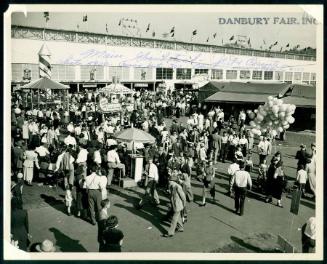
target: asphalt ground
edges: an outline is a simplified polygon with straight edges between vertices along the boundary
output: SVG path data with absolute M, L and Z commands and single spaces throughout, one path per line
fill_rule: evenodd
M 225 195 L 228 188 L 228 182 L 227 169 L 230 163 L 223 163 L 219 162 L 216 166 L 217 170 L 216 181 L 216 193 L 217 203 L 212 203 L 209 198 L 205 207 L 199 207 L 202 197 L 202 183 L 193 178 L 192 185 L 195 201 L 187 205 L 190 212 L 188 221 L 185 225 L 183 233 L 177 233 L 173 238 L 164 238 L 160 236 L 167 231 L 170 223 L 161 221 L 168 209 L 169 200 L 163 190 L 159 190 L 161 203 L 157 208 L 146 204 L 142 210 L 138 210 L 134 207 L 144 192 L 143 188 L 125 189 L 114 186 L 112 191 L 109 195 L 111 206 L 109 213 L 117 216 L 119 220 L 119 227 L 125 234 L 123 252 L 264 252 L 273 252 L 274 244 L 277 240 L 277 236 L 281 235 L 291 242 L 301 252 L 301 235 L 300 228 L 308 218 L 315 215 L 315 200 L 308 198 L 301 199 L 299 215 L 290 214 L 291 197 L 287 194 L 283 194 L 283 208 L 279 208 L 275 204 L 266 204 L 263 200 L 264 196 L 255 190 L 255 185 L 252 191 L 248 193 L 245 204 L 245 213 L 242 217 L 233 213 L 234 201 L 231 197 Z M 97 227 L 90 224 L 84 220 L 66 214 L 64 202 L 64 191 L 59 187 L 39 186 L 35 183 L 33 187 L 25 186 L 23 191 L 24 207 L 28 210 L 31 239 L 32 244 L 48 239 L 54 241 L 59 252 L 98 252 L 97 233 Z M 291 185 L 296 175 L 296 161 L 294 157 L 300 143 L 310 145 L 315 136 L 310 133 L 295 133 L 289 132 L 287 136 L 287 142 L 277 142 L 273 149 L 282 151 L 286 175 Z M 254 152 L 252 156 L 254 164 L 258 164 L 258 155 Z M 257 166 L 250 176 L 255 180 L 257 176 Z

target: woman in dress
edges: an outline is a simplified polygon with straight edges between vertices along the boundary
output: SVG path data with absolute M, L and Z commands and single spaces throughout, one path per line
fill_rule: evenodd
M 25 151 L 24 156 L 24 165 L 23 163 L 24 169 L 24 180 L 26 181 L 28 185 L 32 185 L 32 182 L 34 174 L 34 164 L 39 170 L 40 168 L 40 166 L 39 166 L 37 153 L 32 149 L 32 146 L 28 146 L 28 149 Z
M 279 207 L 283 207 L 281 203 L 282 195 L 284 184 L 284 178 L 283 163 L 281 154 L 279 151 L 275 153 L 273 157 L 270 165 L 267 172 L 267 183 L 266 181 L 267 187 L 266 185 L 267 191 L 266 189 L 267 194 L 266 203 L 271 202 L 273 197 L 277 199 L 277 206 Z

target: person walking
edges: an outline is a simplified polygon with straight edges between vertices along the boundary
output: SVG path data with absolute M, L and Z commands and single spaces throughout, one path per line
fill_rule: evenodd
M 59 169 L 64 175 L 64 181 L 65 189 L 67 185 L 73 186 L 75 180 L 74 169 L 74 162 L 75 160 L 73 156 L 72 155 L 73 149 L 72 151 L 73 146 L 72 145 L 68 145 L 66 149 L 63 152 L 63 153 L 58 156 L 56 164 L 56 168 L 54 172 L 57 172 Z
M 186 203 L 186 199 L 185 194 L 182 187 L 176 182 L 171 179 L 170 177 L 169 184 L 170 197 L 172 218 L 171 220 L 170 227 L 167 233 L 162 236 L 165 237 L 173 237 L 175 233 L 176 229 L 179 233 L 184 231 L 182 217 L 182 213 L 185 207 Z
M 283 207 L 281 203 L 282 195 L 284 184 L 284 178 L 283 163 L 281 154 L 279 151 L 275 153 L 273 157 L 270 165 L 267 172 L 266 190 L 267 194 L 266 203 L 272 202 L 273 198 L 273 197 L 277 199 L 277 206 L 279 207 Z
M 244 207 L 245 199 L 247 191 L 247 188 L 251 189 L 252 187 L 252 181 L 249 172 L 245 171 L 245 164 L 242 160 L 239 165 L 240 165 L 240 170 L 236 171 L 233 176 L 231 182 L 231 188 L 234 188 L 235 196 L 235 213 L 240 215 L 241 217 L 244 213 Z
M 221 139 L 221 149 L 219 158 L 224 164 L 225 162 L 225 160 L 227 156 L 228 148 L 228 136 L 226 130 L 225 132 L 224 130 L 223 135 Z
M 151 197 L 157 207 L 160 203 L 159 197 L 156 188 L 159 178 L 158 170 L 157 166 L 153 163 L 153 159 L 151 158 L 150 158 L 147 165 L 146 166 L 145 170 L 146 180 L 146 188 L 145 193 L 143 197 L 140 201 L 138 206 L 140 210 L 141 207 L 142 208 L 146 201 L 147 200 Z
M 259 165 L 263 163 L 263 162 L 271 152 L 271 145 L 269 141 L 268 141 L 266 137 L 263 137 L 261 141 L 259 142 L 258 147 L 259 161 Z
M 209 162 L 208 166 L 205 167 L 204 172 L 202 176 L 203 187 L 202 198 L 202 204 L 199 205 L 201 206 L 205 206 L 206 204 L 206 197 L 208 192 L 210 192 L 215 203 L 215 184 L 214 180 L 215 176 L 215 169 L 213 166 L 213 161 L 211 160 L 209 160 Z
M 36 153 L 33 149 L 31 145 L 29 145 L 28 150 L 27 149 L 24 153 L 24 164 L 23 162 L 24 170 L 24 179 L 27 183 L 27 184 L 31 186 L 34 174 L 34 164 L 39 170 L 40 168 L 38 160 L 38 157 Z
M 218 156 L 220 156 L 220 154 L 222 147 L 222 138 L 219 134 L 217 129 L 216 129 L 213 134 L 212 137 L 212 143 L 214 164 L 218 163 L 217 162 Z
M 91 221 L 92 225 L 96 225 L 96 217 L 100 211 L 101 207 L 101 202 L 102 198 L 101 193 L 101 177 L 96 173 L 97 169 L 96 165 L 92 165 L 91 168 L 91 174 L 86 177 L 85 182 L 86 187 L 88 195 L 88 201 L 90 213 Z

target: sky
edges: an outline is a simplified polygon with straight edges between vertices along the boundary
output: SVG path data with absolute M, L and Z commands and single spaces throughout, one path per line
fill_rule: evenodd
M 258 49 L 261 47 L 266 48 L 277 41 L 278 43 L 272 50 L 278 51 L 283 47 L 284 51 L 288 43 L 292 47 L 298 45 L 302 48 L 309 47 L 316 48 L 316 26 L 312 24 L 283 24 L 290 17 L 295 17 L 300 23 L 304 13 L 258 13 L 193 13 L 179 12 L 167 13 L 128 13 L 124 12 L 100 13 L 93 13 L 89 12 L 81 13 L 67 13 L 49 12 L 49 20 L 47 24 L 47 28 L 85 31 L 105 34 L 107 25 L 109 34 L 118 35 L 136 35 L 137 30 L 124 31 L 122 24 L 134 26 L 139 29 L 142 38 L 153 38 L 151 33 L 155 32 L 157 39 L 164 39 L 162 33 L 169 33 L 174 26 L 175 28 L 175 36 L 166 38 L 170 40 L 217 45 L 229 43 L 229 39 L 234 35 L 234 41 L 239 38 L 250 39 L 251 47 Z M 23 12 L 12 13 L 12 25 L 18 25 L 44 27 L 46 23 L 43 12 L 31 12 L 25 17 Z M 233 18 L 246 18 L 261 18 L 261 23 L 266 23 L 262 18 L 269 18 L 268 24 L 247 25 L 233 24 L 226 24 L 228 18 L 230 18 L 229 22 L 234 21 Z M 119 27 L 119 21 L 124 18 L 131 20 L 137 20 L 137 23 L 123 22 Z M 87 22 L 83 22 L 83 15 L 87 15 Z M 197 29 L 197 33 L 192 39 L 192 32 Z M 150 30 L 146 33 L 146 29 L 150 23 Z M 274 23 L 274 17 L 278 17 L 275 24 Z M 217 34 L 215 39 L 212 35 Z

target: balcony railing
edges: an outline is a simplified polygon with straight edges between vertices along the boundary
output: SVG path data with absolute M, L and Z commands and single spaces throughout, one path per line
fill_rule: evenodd
M 42 40 L 51 41 L 61 41 L 82 43 L 103 44 L 107 43 L 108 45 L 130 47 L 140 47 L 155 48 L 175 50 L 198 51 L 202 52 L 219 53 L 238 55 L 261 57 L 279 58 L 295 60 L 316 61 L 316 56 L 304 54 L 295 54 L 284 52 L 275 52 L 241 48 L 228 47 L 203 44 L 187 43 L 183 42 L 152 39 L 112 35 L 73 31 L 50 29 L 43 30 L 43 28 L 31 27 L 12 25 L 11 30 L 11 38 L 24 39 Z

